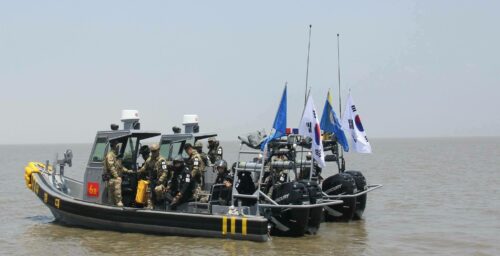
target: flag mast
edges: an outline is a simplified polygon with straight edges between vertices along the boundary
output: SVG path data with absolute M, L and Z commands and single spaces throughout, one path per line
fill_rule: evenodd
M 307 59 L 306 70 L 306 74 L 305 91 L 305 98 L 304 107 L 307 103 L 308 91 L 308 74 L 309 66 L 310 52 L 311 34 L 312 26 L 310 23 L 309 28 L 309 33 L 308 48 Z
M 341 96 L 341 86 L 340 67 L 340 46 L 339 33 L 337 33 L 337 49 L 338 73 L 338 89 L 339 109 L 339 114 L 341 117 L 342 119 L 342 115 Z M 339 163 L 339 168 L 342 173 L 345 169 L 345 161 L 343 155 L 343 147 L 339 147 L 339 151 L 338 149 L 339 155 L 338 159 Z
M 337 33 L 337 40 L 338 60 L 338 88 L 339 106 L 339 113 L 340 117 L 342 115 L 341 98 L 341 86 L 340 69 L 340 53 L 339 33 Z

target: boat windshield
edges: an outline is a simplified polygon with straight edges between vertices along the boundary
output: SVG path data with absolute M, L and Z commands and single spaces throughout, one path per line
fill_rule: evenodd
M 93 161 L 91 162 L 103 162 L 105 154 L 107 143 L 107 139 L 103 137 L 104 138 L 97 138 L 93 151 L 91 160 Z
M 167 159 L 171 160 L 175 158 L 176 156 L 180 155 L 184 158 L 188 158 L 188 156 L 183 148 L 184 148 L 185 143 L 192 143 L 192 139 L 187 139 L 189 140 L 173 141 L 167 141 L 162 143 L 160 151 L 161 156 L 165 157 Z
M 127 141 L 125 149 L 123 152 L 123 162 L 124 166 L 128 166 L 129 168 L 135 163 L 137 154 L 136 155 L 137 138 L 135 137 L 129 137 Z

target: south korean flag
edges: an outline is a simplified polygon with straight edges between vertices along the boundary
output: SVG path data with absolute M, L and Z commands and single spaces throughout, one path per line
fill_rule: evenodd
M 366 135 L 365 129 L 362 124 L 360 116 L 356 106 L 353 101 L 350 93 L 349 93 L 345 110 L 342 120 L 342 126 L 345 132 L 351 135 L 352 140 L 351 145 L 354 150 L 359 153 L 371 153 L 372 151 L 371 146 Z
M 323 149 L 321 132 L 320 128 L 320 124 L 318 120 L 318 114 L 315 107 L 311 94 L 310 93 L 308 98 L 299 127 L 299 134 L 305 137 L 310 137 L 312 140 L 312 154 L 314 159 L 322 169 L 325 167 L 325 157 Z

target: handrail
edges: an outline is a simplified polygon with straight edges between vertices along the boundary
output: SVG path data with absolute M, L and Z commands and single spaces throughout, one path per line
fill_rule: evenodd
M 259 207 L 268 208 L 281 208 L 300 209 L 308 209 L 312 208 L 328 206 L 331 205 L 341 204 L 344 202 L 341 200 L 326 200 L 326 202 L 314 204 L 298 205 L 283 205 L 263 204 L 259 204 Z
M 368 189 L 355 194 L 339 195 L 329 195 L 323 192 L 323 195 L 328 198 L 330 199 L 347 198 L 357 197 L 365 194 L 379 188 L 383 187 L 383 185 L 381 184 L 374 184 L 372 185 L 367 185 Z

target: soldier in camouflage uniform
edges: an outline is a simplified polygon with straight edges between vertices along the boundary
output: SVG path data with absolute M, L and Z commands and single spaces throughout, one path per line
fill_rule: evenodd
M 149 184 L 147 191 L 147 209 L 153 209 L 156 202 L 162 200 L 164 194 L 165 188 L 165 184 L 168 180 L 167 161 L 161 156 L 159 151 L 160 147 L 156 142 L 150 146 L 150 150 L 151 154 L 144 164 L 138 171 L 138 173 L 147 177 Z M 153 188 L 156 194 L 153 196 L 152 192 Z
M 194 148 L 200 155 L 205 165 L 206 166 L 210 166 L 212 164 L 209 159 L 207 154 L 203 152 L 203 145 L 201 141 L 196 141 L 195 145 L 194 143 Z
M 204 164 L 205 168 L 202 169 L 201 183 L 201 187 L 204 187 L 205 183 L 205 178 L 206 166 L 208 166 L 212 165 L 212 164 L 209 159 L 207 154 L 203 152 L 203 144 L 198 139 L 194 145 L 194 149 L 198 152 Z
M 215 163 L 215 161 L 222 159 L 223 159 L 223 150 L 221 146 L 219 145 L 219 141 L 214 138 L 216 137 L 212 137 L 208 139 L 208 150 L 209 148 L 208 154 L 208 158 L 209 158 L 211 163 Z
M 205 168 L 204 162 L 199 154 L 193 147 L 190 143 L 186 143 L 184 147 L 185 152 L 188 154 L 189 158 L 187 162 L 187 166 L 191 172 L 191 175 L 195 183 L 195 198 L 197 198 L 201 191 L 201 185 L 203 173 L 202 170 L 206 169 Z
M 103 168 L 104 173 L 103 178 L 106 183 L 108 190 L 108 197 L 110 197 L 113 204 L 120 207 L 123 207 L 122 198 L 121 188 L 122 180 L 122 176 L 123 172 L 133 173 L 122 166 L 121 160 L 117 158 L 119 147 L 120 149 L 121 144 L 116 141 L 110 141 L 110 149 L 106 155 Z

